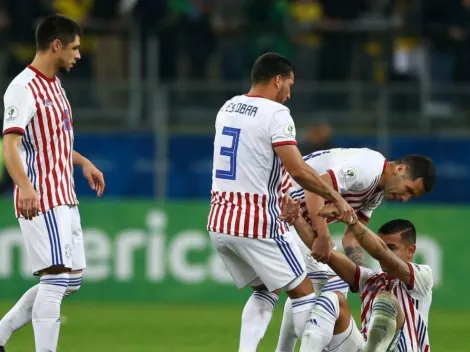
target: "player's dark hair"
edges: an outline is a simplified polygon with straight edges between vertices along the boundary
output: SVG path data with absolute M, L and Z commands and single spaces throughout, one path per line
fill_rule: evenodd
M 75 40 L 76 36 L 83 37 L 83 32 L 79 25 L 71 19 L 62 15 L 54 14 L 46 17 L 41 21 L 37 27 L 35 36 L 37 49 L 39 51 L 43 51 L 47 50 L 52 42 L 57 39 L 60 40 L 63 45 L 66 46 Z
M 388 222 L 381 226 L 378 232 L 381 235 L 390 235 L 400 233 L 401 235 L 401 240 L 409 244 L 416 244 L 416 231 L 415 227 L 411 221 L 402 219 L 396 219 Z
M 258 57 L 253 66 L 251 74 L 251 79 L 254 84 L 267 82 L 273 78 L 279 75 L 283 77 L 287 77 L 294 72 L 294 68 L 292 64 L 284 57 L 276 53 L 268 52 Z
M 435 185 L 436 171 L 432 159 L 423 155 L 412 154 L 403 157 L 396 161 L 397 164 L 405 164 L 408 168 L 408 174 L 411 179 L 414 180 L 421 178 L 423 181 L 424 189 L 427 193 L 432 191 Z

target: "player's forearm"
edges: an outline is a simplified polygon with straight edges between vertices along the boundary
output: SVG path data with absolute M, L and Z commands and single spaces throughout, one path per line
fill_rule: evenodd
M 90 163 L 90 160 L 89 160 L 85 157 L 76 151 L 74 149 L 73 154 L 73 164 L 78 166 L 82 167 L 88 163 Z
M 364 250 L 361 246 L 358 241 L 355 237 L 354 234 L 349 227 L 347 227 L 342 241 L 343 246 L 346 256 L 350 259 L 356 264 L 360 266 L 365 266 L 364 259 Z
M 16 185 L 21 189 L 32 188 L 33 186 L 25 171 L 16 145 L 9 145 L 5 143 L 3 150 L 3 155 L 6 168 L 10 176 Z
M 322 197 L 333 202 L 334 202 L 340 198 L 340 196 L 333 188 L 323 181 L 318 173 L 306 164 L 305 163 L 305 167 L 303 167 L 295 173 L 291 174 L 291 175 L 297 183 L 305 189 Z
M 303 217 L 298 217 L 294 224 L 295 229 L 296 229 L 299 236 L 303 242 L 308 248 L 312 248 L 316 235 L 315 231 L 310 224 L 307 223 Z

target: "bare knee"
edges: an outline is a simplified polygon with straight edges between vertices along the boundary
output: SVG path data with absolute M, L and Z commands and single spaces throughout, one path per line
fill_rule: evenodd
M 67 268 L 63 265 L 54 265 L 50 267 L 39 271 L 39 276 L 50 275 L 56 275 L 66 273 L 70 273 L 71 269 L 69 268 Z
M 338 291 L 334 291 L 333 293 L 338 297 L 339 311 L 338 318 L 335 325 L 334 330 L 334 335 L 339 334 L 345 331 L 349 327 L 351 315 L 348 303 L 346 298 L 342 293 Z
M 289 298 L 294 299 L 301 298 L 309 295 L 313 293 L 314 293 L 313 286 L 311 280 L 307 277 L 304 278 L 304 279 L 298 286 L 291 290 L 287 291 L 286 292 L 289 297 Z

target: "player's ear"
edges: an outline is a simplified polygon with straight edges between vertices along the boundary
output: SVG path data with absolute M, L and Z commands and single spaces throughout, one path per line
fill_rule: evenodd
M 278 75 L 274 77 L 274 82 L 277 89 L 279 89 L 281 87 L 282 83 L 282 79 L 281 75 Z
M 416 250 L 416 246 L 415 244 L 411 244 L 408 249 L 409 252 L 411 257 L 415 254 Z
M 400 164 L 395 167 L 395 174 L 397 175 L 401 175 L 405 173 L 406 173 L 407 169 L 407 166 L 403 164 Z
M 51 44 L 51 48 L 54 53 L 58 52 L 62 44 L 61 43 L 59 39 L 55 39 Z

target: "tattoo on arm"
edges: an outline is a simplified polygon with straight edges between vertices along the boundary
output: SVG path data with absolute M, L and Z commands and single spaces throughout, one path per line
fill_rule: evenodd
M 361 266 L 365 266 L 364 261 L 364 251 L 362 247 L 354 246 L 356 247 L 350 246 L 349 246 L 345 248 L 345 253 L 347 257 L 353 261 L 356 265 Z

